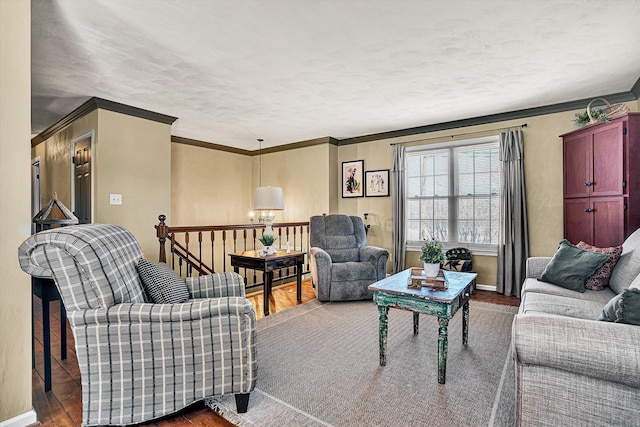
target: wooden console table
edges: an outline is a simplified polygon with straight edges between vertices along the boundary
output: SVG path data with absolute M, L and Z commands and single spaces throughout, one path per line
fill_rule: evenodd
M 60 338 L 61 346 L 60 351 L 62 360 L 66 359 L 67 355 L 66 342 L 66 310 L 53 280 L 35 277 L 32 277 L 32 293 L 41 299 L 42 307 L 43 348 L 44 350 L 44 392 L 51 391 L 51 347 L 50 324 L 50 314 L 49 303 L 53 301 L 60 301 Z M 35 330 L 33 316 L 33 302 L 32 304 L 32 368 L 35 368 Z
M 296 290 L 297 301 L 301 301 L 302 285 L 302 271 L 305 252 L 291 250 L 290 254 L 283 250 L 281 250 L 272 255 L 260 256 L 258 251 L 246 251 L 233 254 L 229 254 L 234 271 L 238 273 L 240 267 L 262 271 L 264 274 L 264 315 L 269 316 L 269 297 L 272 291 L 273 271 L 283 268 L 295 266 L 297 283 Z

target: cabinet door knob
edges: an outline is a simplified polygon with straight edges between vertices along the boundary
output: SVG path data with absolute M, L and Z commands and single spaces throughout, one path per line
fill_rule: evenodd
M 593 182 L 585 182 L 585 183 L 584 185 L 588 187 L 593 185 Z
M 583 211 L 587 213 L 593 212 L 593 209 L 591 208 L 587 208 Z

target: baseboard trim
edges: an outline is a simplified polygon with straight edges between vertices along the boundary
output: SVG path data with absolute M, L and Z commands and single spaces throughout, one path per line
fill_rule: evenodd
M 480 290 L 484 290 L 489 291 L 496 292 L 496 286 L 486 285 L 480 284 L 476 284 L 476 289 Z
M 19 415 L 7 420 L 0 422 L 0 427 L 24 427 L 29 426 L 37 422 L 37 415 L 33 407 L 31 410 Z

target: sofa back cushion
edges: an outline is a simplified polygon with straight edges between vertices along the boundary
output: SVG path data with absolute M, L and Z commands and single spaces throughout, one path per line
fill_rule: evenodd
M 336 214 L 325 216 L 313 216 L 310 220 L 310 243 L 312 247 L 319 247 L 326 251 L 334 262 L 355 262 L 360 261 L 359 256 L 359 248 L 366 245 L 366 236 L 363 223 L 361 217 Z
M 619 294 L 629 287 L 631 283 L 640 273 L 640 229 L 638 229 L 627 238 L 623 244 L 623 251 L 614 269 L 609 282 L 609 286 L 614 292 Z

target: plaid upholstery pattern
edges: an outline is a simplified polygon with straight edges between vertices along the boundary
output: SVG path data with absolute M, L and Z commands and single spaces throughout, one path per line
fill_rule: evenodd
M 250 302 L 245 298 L 242 277 L 232 272 L 187 280 L 192 300 L 179 304 L 147 304 L 134 264 L 141 255 L 137 243 L 131 234 L 120 227 L 109 225 L 81 225 L 49 230 L 30 237 L 19 248 L 20 265 L 26 272 L 43 277 L 53 277 L 64 301 L 74 336 L 82 383 L 83 403 L 83 425 L 124 425 L 144 422 L 178 411 L 195 402 L 210 396 L 234 393 L 249 393 L 255 386 L 257 372 L 256 355 L 256 327 L 255 312 Z M 209 299 L 203 295 L 217 296 Z
M 51 278 L 55 280 L 68 311 L 92 308 L 107 308 L 119 303 L 128 302 L 146 302 L 147 298 L 143 290 L 135 265 L 141 254 L 140 247 L 134 237 L 126 230 L 118 226 L 103 224 L 93 224 L 51 229 L 38 233 L 25 241 L 19 248 L 19 261 L 23 270 L 34 276 Z

